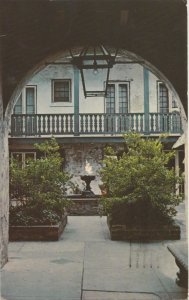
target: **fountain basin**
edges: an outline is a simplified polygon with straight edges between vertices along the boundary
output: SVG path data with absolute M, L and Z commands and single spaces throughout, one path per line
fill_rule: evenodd
M 95 196 L 95 195 L 92 191 L 90 185 L 91 181 L 95 179 L 95 176 L 93 175 L 81 175 L 80 177 L 82 181 L 84 181 L 86 185 L 85 189 L 82 192 L 82 197 L 85 198 L 90 198 Z

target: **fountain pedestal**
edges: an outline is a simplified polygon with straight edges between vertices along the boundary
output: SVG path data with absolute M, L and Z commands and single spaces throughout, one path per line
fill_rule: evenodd
M 85 188 L 82 192 L 82 197 L 87 198 L 94 197 L 95 195 L 92 191 L 90 185 L 91 181 L 95 179 L 95 176 L 91 175 L 84 175 L 79 177 L 81 177 L 81 181 L 82 180 L 86 183 L 86 187 Z

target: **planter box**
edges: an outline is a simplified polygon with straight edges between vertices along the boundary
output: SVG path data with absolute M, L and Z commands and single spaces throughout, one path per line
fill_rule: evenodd
M 57 241 L 63 232 L 65 227 L 67 223 L 67 214 L 65 214 L 62 219 L 62 220 L 59 224 L 55 225 L 46 225 L 26 226 L 10 226 L 9 229 L 9 240 L 12 241 Z
M 154 227 L 148 228 L 129 228 L 125 225 L 119 224 L 112 224 L 112 221 L 109 215 L 107 218 L 107 222 L 110 232 L 111 240 L 141 240 L 179 240 L 180 238 L 180 228 L 179 226 L 175 224 L 171 226 L 166 225 L 160 228 L 152 228 Z

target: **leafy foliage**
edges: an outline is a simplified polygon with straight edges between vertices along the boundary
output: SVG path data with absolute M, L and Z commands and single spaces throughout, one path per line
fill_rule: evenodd
M 101 172 L 103 184 L 105 185 L 108 192 L 108 198 L 103 200 L 103 206 L 107 213 L 111 213 L 115 215 L 115 210 L 118 219 L 124 223 L 145 225 L 153 223 L 164 223 L 172 221 L 172 217 L 176 215 L 176 211 L 175 207 L 182 201 L 182 195 L 175 195 L 175 186 L 183 181 L 181 177 L 176 177 L 174 170 L 168 168 L 168 163 L 175 155 L 174 151 L 167 152 L 163 151 L 163 146 L 159 139 L 155 140 L 143 138 L 138 134 L 134 133 L 130 133 L 124 136 L 127 148 L 127 149 L 120 158 L 116 158 L 116 153 L 110 148 L 108 148 L 108 154 L 103 161 L 104 166 Z
M 10 223 L 16 225 L 20 225 L 53 224 L 60 220 L 64 212 L 65 208 L 71 204 L 70 201 L 65 198 L 65 186 L 69 179 L 69 176 L 61 170 L 62 163 L 62 159 L 59 152 L 59 147 L 55 139 L 53 137 L 51 140 L 40 144 L 36 144 L 35 148 L 42 154 L 41 158 L 34 160 L 31 159 L 27 161 L 25 167 L 21 168 L 15 160 L 11 162 L 10 169 L 10 198 L 11 202 L 10 209 Z M 16 206 L 12 204 L 16 202 Z

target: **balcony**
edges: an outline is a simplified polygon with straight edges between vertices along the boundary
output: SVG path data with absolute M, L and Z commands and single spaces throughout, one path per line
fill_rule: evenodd
M 182 133 L 181 116 L 176 112 L 164 114 L 160 113 L 151 113 L 147 114 L 141 113 L 115 114 L 93 114 L 95 113 L 74 115 L 75 114 L 37 114 L 33 115 L 29 114 L 13 114 L 11 118 L 11 137 L 50 136 L 63 136 L 71 135 L 75 136 L 86 135 L 121 135 L 130 131 L 134 131 L 143 134 L 163 134 L 165 133 L 178 135 Z

